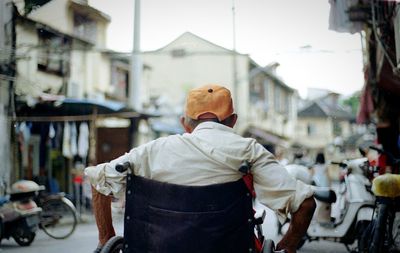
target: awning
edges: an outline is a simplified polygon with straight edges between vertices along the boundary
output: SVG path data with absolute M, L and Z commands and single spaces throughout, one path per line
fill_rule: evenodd
M 260 143 L 265 144 L 271 144 L 280 146 L 284 147 L 288 147 L 289 145 L 288 141 L 283 137 L 272 133 L 260 128 L 251 126 L 245 131 L 244 136 L 247 137 L 251 137 L 257 139 Z
M 42 101 L 37 103 L 33 106 L 28 106 L 28 104 L 24 102 L 18 102 L 16 108 L 16 121 L 38 121 L 42 122 L 57 121 L 88 121 L 93 119 L 93 117 L 100 118 L 109 117 L 132 118 L 147 118 L 152 116 L 146 114 L 137 112 L 129 108 L 128 109 L 124 103 L 117 101 L 105 100 L 81 99 L 67 98 L 51 101 Z

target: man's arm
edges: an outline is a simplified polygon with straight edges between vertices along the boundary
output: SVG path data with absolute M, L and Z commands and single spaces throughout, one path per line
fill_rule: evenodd
M 111 203 L 112 197 L 104 195 L 100 193 L 92 186 L 92 204 L 95 218 L 99 234 L 99 246 L 103 246 L 108 240 L 115 235 L 115 233 L 112 222 Z
M 291 220 L 288 231 L 277 245 L 277 249 L 280 250 L 285 249 L 289 253 L 295 253 L 298 245 L 300 241 L 306 233 L 313 215 L 316 205 L 315 201 L 313 197 L 309 197 L 303 201 L 299 208 L 296 212 L 291 214 Z

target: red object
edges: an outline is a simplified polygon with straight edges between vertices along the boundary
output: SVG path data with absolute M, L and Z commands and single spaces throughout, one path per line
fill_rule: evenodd
M 80 176 L 75 176 L 73 180 L 74 183 L 81 184 L 83 183 L 83 177 L 79 175 Z
M 243 176 L 243 179 L 246 185 L 246 186 L 251 194 L 254 199 L 256 196 L 256 195 L 253 184 L 253 178 L 252 174 L 248 173 L 247 174 Z
M 257 253 L 259 252 L 261 253 L 263 248 L 263 243 L 259 240 L 260 239 L 256 237 L 254 238 L 255 240 L 255 248 Z
M 251 194 L 253 199 L 256 198 L 256 194 L 254 189 L 253 180 L 253 176 L 249 171 L 242 177 L 247 188 Z M 264 237 L 262 235 L 261 238 L 258 236 L 254 235 L 255 247 L 256 253 L 261 253 L 263 250 Z M 254 214 L 256 213 L 254 209 Z M 259 225 L 261 224 L 257 225 L 255 226 L 261 226 Z
M 378 160 L 379 171 L 379 175 L 385 174 L 386 172 L 386 168 L 387 162 L 386 155 L 384 154 L 380 154 Z

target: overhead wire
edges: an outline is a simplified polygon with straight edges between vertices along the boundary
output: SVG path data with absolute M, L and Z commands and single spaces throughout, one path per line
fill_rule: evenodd
M 375 39 L 378 42 L 381 47 L 385 57 L 392 68 L 392 71 L 397 73 L 398 71 L 399 73 L 399 69 L 393 61 L 391 57 L 387 51 L 385 43 L 384 43 L 378 35 L 377 30 L 376 19 L 375 14 L 376 16 L 375 4 L 375 0 L 371 1 L 372 20 L 372 27 Z

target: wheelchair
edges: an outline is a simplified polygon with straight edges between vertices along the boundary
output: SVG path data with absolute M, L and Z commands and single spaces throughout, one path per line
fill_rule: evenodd
M 275 251 L 275 246 L 272 240 L 264 238 L 261 226 L 265 216 L 265 210 L 261 217 L 256 218 L 252 205 L 255 195 L 249 163 L 244 163 L 239 169 L 244 175 L 242 179 L 234 182 L 204 186 L 185 186 L 161 182 L 132 175 L 130 162 L 116 165 L 117 172 L 128 171 L 127 177 L 126 200 L 124 224 L 124 236 L 115 236 L 109 239 L 102 249 L 100 253 L 117 253 L 121 252 L 130 253 L 144 252 L 203 253 L 242 253 L 246 252 L 263 253 L 283 253 L 287 251 Z

